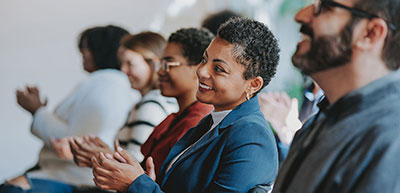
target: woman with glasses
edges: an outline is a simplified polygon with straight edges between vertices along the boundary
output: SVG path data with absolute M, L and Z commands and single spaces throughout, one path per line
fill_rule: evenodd
M 202 58 L 202 54 L 209 44 L 214 36 L 212 33 L 205 29 L 188 28 L 181 29 L 170 35 L 167 45 L 164 51 L 159 71 L 158 70 L 160 88 L 162 95 L 176 98 L 179 106 L 179 111 L 170 115 L 154 129 L 148 140 L 142 145 L 141 149 L 145 159 L 142 163 L 144 167 L 147 159 L 153 160 L 155 168 L 156 175 L 160 169 L 170 150 L 174 145 L 189 129 L 193 127 L 205 116 L 212 110 L 212 106 L 197 101 L 196 96 L 198 81 L 196 74 L 196 70 Z
M 127 74 L 133 88 L 139 90 L 143 97 L 141 101 L 132 109 L 125 127 L 118 133 L 117 137 L 122 147 L 127 149 L 138 161 L 142 161 L 144 157 L 140 151 L 140 147 L 147 139 L 152 132 L 154 128 L 170 114 L 177 111 L 178 107 L 175 99 L 162 96 L 159 88 L 157 70 L 166 42 L 162 36 L 158 34 L 150 32 L 144 32 L 126 39 L 122 43 L 122 52 L 121 59 L 122 65 L 121 70 Z
M 274 137 L 260 110 L 257 93 L 268 84 L 275 73 L 279 58 L 279 50 L 277 42 L 274 36 L 264 24 L 250 19 L 242 19 L 236 18 L 229 21 L 219 28 L 218 33 L 204 53 L 203 58 L 197 69 L 197 74 L 199 81 L 196 97 L 199 101 L 214 105 L 214 111 L 201 120 L 198 125 L 188 131 L 172 148 L 162 166 L 155 182 L 151 171 L 144 172 L 138 163 L 123 150 L 113 154 L 102 154 L 92 158 L 94 179 L 95 183 L 103 189 L 113 189 L 123 192 L 136 193 L 159 192 L 182 193 L 200 193 L 233 192 L 246 193 L 253 187 L 260 184 L 272 185 L 278 170 L 278 161 L 277 150 Z M 119 157 L 125 158 L 123 162 Z
M 171 112 L 176 112 L 178 107 L 175 99 L 162 96 L 159 88 L 157 71 L 156 69 L 159 65 L 163 50 L 166 44 L 165 39 L 159 34 L 151 32 L 143 32 L 135 35 L 128 35 L 122 40 L 119 52 L 119 57 L 121 64 L 121 70 L 127 75 L 133 89 L 137 90 L 141 93 L 142 98 L 132 109 L 124 126 L 117 135 L 118 143 L 120 144 L 115 144 L 116 148 L 120 145 L 139 161 L 143 161 L 143 156 L 140 151 L 140 147 L 147 139 L 153 131 L 154 127 L 167 117 Z M 90 158 L 100 152 L 104 152 L 113 153 L 114 151 L 97 137 L 87 136 L 85 137 L 74 137 L 70 142 L 74 156 L 74 161 L 80 166 L 91 167 Z
M 143 161 L 143 154 L 146 159 L 142 162 L 144 167 L 147 158 L 150 158 L 148 162 L 154 163 L 155 169 L 158 172 L 161 166 L 173 145 L 191 128 L 195 126 L 200 120 L 212 110 L 212 106 L 202 103 L 196 101 L 196 95 L 198 80 L 196 74 L 197 64 L 201 63 L 201 55 L 214 36 L 208 31 L 203 29 L 188 28 L 179 30 L 171 35 L 165 48 L 162 54 L 162 60 L 158 63 L 159 71 L 158 69 L 159 84 L 157 84 L 163 96 L 176 98 L 179 107 L 179 111 L 171 114 L 155 127 L 153 133 L 148 133 L 146 137 L 147 141 L 141 146 L 142 154 L 138 151 L 139 147 L 139 143 L 133 144 L 125 148 L 139 161 Z M 91 167 L 90 158 L 101 152 L 106 153 L 111 153 L 115 152 L 102 143 L 100 139 L 93 137 L 74 138 L 70 140 L 71 146 L 73 150 L 75 160 L 78 165 Z M 134 42 L 131 37 L 121 44 L 126 48 L 122 50 L 122 69 L 128 68 L 134 60 L 127 60 L 132 53 L 126 52 L 126 50 L 133 47 L 128 45 Z M 139 141 L 137 136 L 138 131 L 132 132 L 134 128 L 124 129 L 118 134 L 120 143 L 131 142 L 134 140 Z M 143 119 L 137 121 L 135 128 L 140 124 L 144 124 L 143 118 L 148 122 L 155 117 L 158 113 L 153 110 L 148 112 L 137 111 L 135 114 Z M 128 76 L 132 83 L 132 86 L 142 92 L 147 88 L 140 89 L 137 85 L 140 85 L 140 81 L 131 74 L 136 73 L 136 77 L 143 76 L 143 72 L 133 71 L 126 70 Z M 137 105 L 144 104 L 150 105 L 151 103 L 142 101 Z M 144 39 L 142 43 L 149 44 Z M 117 149 L 119 144 L 114 144 Z M 125 139 L 130 136 L 132 139 Z M 147 140 L 148 134 L 150 136 Z

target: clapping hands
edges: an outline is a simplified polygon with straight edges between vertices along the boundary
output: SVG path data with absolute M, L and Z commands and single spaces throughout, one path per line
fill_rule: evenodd
M 74 162 L 79 166 L 84 167 L 90 167 L 91 169 L 92 165 L 91 158 L 97 155 L 101 152 L 111 154 L 115 153 L 114 152 L 114 151 L 98 137 L 96 136 L 84 136 L 82 137 L 73 137 L 69 138 L 69 146 L 73 155 Z M 114 145 L 116 149 L 117 147 L 118 149 L 119 145 L 118 140 L 116 140 Z
M 285 93 L 260 93 L 259 96 L 260 107 L 263 114 L 265 118 L 273 127 L 282 143 L 286 145 L 290 144 L 296 132 L 301 128 L 302 124 L 298 117 L 298 102 L 296 98 L 291 98 Z
M 62 159 L 67 160 L 71 160 L 73 159 L 73 155 L 70 148 L 69 142 L 69 138 L 59 138 L 55 139 L 54 137 L 51 137 L 50 140 L 53 150 L 56 152 L 57 156 L 61 158 Z
M 146 161 L 147 173 L 145 172 L 136 159 L 135 159 L 125 150 L 119 147 L 117 152 L 113 154 L 105 153 L 101 153 L 91 159 L 92 162 L 94 179 L 95 184 L 99 187 L 106 190 L 116 190 L 120 192 L 126 192 L 131 184 L 141 175 L 146 174 L 155 181 L 155 171 L 153 161 L 150 156 Z

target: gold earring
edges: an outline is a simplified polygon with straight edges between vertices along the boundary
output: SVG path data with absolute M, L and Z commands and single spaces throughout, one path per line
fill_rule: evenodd
M 250 100 L 250 95 L 247 91 L 246 94 L 246 96 L 245 97 L 247 101 Z

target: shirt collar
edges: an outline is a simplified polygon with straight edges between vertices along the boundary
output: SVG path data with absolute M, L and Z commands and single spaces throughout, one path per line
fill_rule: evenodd
M 212 118 L 213 122 L 212 127 L 211 125 L 211 129 L 215 128 L 232 110 L 228 110 L 216 112 L 213 110 L 211 113 Z

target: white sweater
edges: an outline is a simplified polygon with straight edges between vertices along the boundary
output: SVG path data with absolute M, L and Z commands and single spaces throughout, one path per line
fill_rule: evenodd
M 120 71 L 111 69 L 105 69 L 91 73 L 88 79 L 80 84 L 52 113 L 45 107 L 40 108 L 34 115 L 31 129 L 32 133 L 43 141 L 44 145 L 40 152 L 38 163 L 41 169 L 27 173 L 29 177 L 38 178 L 50 179 L 74 185 L 86 185 L 93 186 L 92 175 L 92 169 L 79 167 L 71 161 L 63 160 L 58 157 L 51 147 L 50 142 L 50 137 L 59 138 L 73 136 L 81 136 L 91 134 L 98 136 L 107 144 L 113 148 L 113 141 L 118 131 L 124 123 L 132 106 L 139 101 L 140 97 L 139 93 L 131 88 L 129 81 L 125 74 Z
M 161 96 L 160 90 L 150 90 L 142 99 L 131 111 L 128 119 L 126 123 L 119 133 L 118 133 L 117 137 L 120 142 L 121 146 L 125 149 L 140 162 L 142 161 L 144 157 L 140 151 L 140 147 L 147 139 L 153 131 L 154 127 L 163 121 L 170 113 L 177 112 L 179 108 L 175 98 Z

